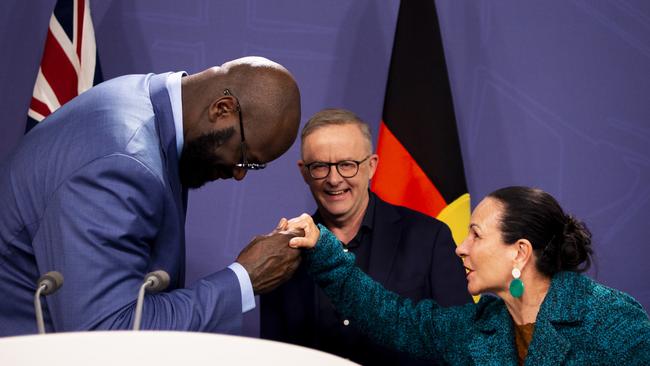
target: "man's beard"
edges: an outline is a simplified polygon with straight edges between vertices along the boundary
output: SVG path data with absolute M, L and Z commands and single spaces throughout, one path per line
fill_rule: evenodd
M 232 177 L 232 167 L 224 165 L 219 163 L 219 157 L 215 156 L 215 151 L 233 136 L 234 132 L 234 127 L 227 128 L 204 134 L 193 140 L 186 142 L 182 152 L 179 164 L 179 174 L 182 185 L 192 189 L 201 187 L 206 183 L 213 180 L 218 171 L 221 179 L 227 179 Z

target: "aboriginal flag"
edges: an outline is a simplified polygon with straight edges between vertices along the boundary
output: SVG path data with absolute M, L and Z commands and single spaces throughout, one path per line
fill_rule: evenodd
M 81 93 L 102 81 L 102 77 L 97 55 L 93 24 L 91 18 L 89 0 L 58 0 L 50 20 L 43 55 L 36 80 L 28 113 L 26 132 L 67 102 Z
M 467 232 L 470 213 L 470 200 L 467 188 L 449 82 L 434 0 L 402 0 L 400 7 L 383 111 L 383 120 L 380 126 L 377 150 L 381 160 L 372 182 L 372 190 L 389 203 L 407 207 L 439 219 L 449 225 L 457 245 L 463 240 Z

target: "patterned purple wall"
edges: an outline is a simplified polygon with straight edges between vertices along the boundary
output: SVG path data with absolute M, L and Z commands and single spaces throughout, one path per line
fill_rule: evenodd
M 646 240 L 650 230 L 650 1 L 578 1 L 532 2 L 506 1 L 480 2 L 458 1 L 437 1 L 444 43 L 451 81 L 470 193 L 477 200 L 499 186 L 517 184 L 537 186 L 553 194 L 569 212 L 586 221 L 593 232 L 597 266 L 589 272 L 601 282 L 631 294 L 650 309 L 650 281 L 647 272 L 650 249 Z
M 514 184 L 536 185 L 554 194 L 569 211 L 586 220 L 594 232 L 599 271 L 591 273 L 604 283 L 630 293 L 650 309 L 650 284 L 644 271 L 650 252 L 645 240 L 650 234 L 650 5 L 644 0 L 614 1 L 477 2 L 448 0 L 437 2 L 469 185 L 474 202 L 497 187 Z M 181 2 L 170 0 L 93 0 L 92 5 L 99 54 L 106 79 L 123 74 L 185 70 L 191 73 L 245 55 L 262 55 L 282 63 L 296 76 L 302 92 L 303 122 L 321 108 L 339 106 L 354 110 L 375 127 L 380 117 L 399 1 L 351 0 L 321 1 L 280 0 L 264 1 L 232 1 L 188 0 Z M 296 168 L 297 144 L 265 171 L 251 172 L 243 182 L 216 182 L 190 194 L 188 221 L 188 281 L 194 280 L 230 263 L 252 236 L 270 231 L 280 217 L 313 211 L 313 201 Z M 3 0 L 0 5 L 0 109 L 0 160 L 20 140 L 53 0 Z M 246 334 L 257 335 L 257 311 L 246 317 Z

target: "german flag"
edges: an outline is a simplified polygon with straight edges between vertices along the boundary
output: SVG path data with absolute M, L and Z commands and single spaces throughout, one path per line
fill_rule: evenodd
M 383 120 L 380 126 L 377 150 L 381 160 L 372 182 L 373 191 L 390 203 L 407 207 L 439 219 L 450 227 L 455 241 L 458 245 L 466 236 L 470 213 L 470 199 L 467 188 L 449 82 L 434 0 L 402 0 L 400 7 L 383 111 Z

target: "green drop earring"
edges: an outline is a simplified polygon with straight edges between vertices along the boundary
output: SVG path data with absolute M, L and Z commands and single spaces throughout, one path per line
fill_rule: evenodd
M 511 295 L 516 298 L 520 298 L 523 294 L 524 290 L 524 285 L 520 278 L 521 274 L 521 272 L 517 267 L 513 268 L 512 273 L 513 279 L 510 284 L 509 289 Z

